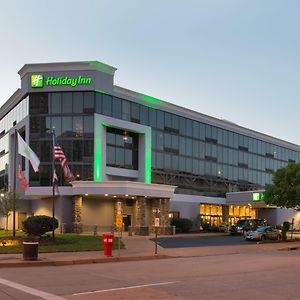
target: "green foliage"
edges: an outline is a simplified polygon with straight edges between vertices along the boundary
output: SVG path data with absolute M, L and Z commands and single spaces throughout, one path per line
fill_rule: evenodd
M 6 218 L 6 231 L 8 228 L 8 218 L 10 214 L 13 210 L 17 210 L 18 208 L 19 199 L 20 199 L 18 195 L 12 192 L 8 192 L 4 194 L 4 196 L 0 198 L 0 214 Z
M 300 211 L 300 163 L 292 163 L 287 166 L 283 168 L 278 169 L 273 175 L 273 185 L 266 188 L 265 195 L 265 202 L 270 205 L 275 205 L 280 207 L 293 208 Z
M 201 228 L 205 231 L 207 231 L 211 229 L 211 225 L 209 223 L 202 220 L 200 222 Z
M 193 221 L 189 219 L 185 218 L 178 218 L 173 220 L 171 225 L 174 226 L 176 226 L 176 232 L 180 232 L 185 233 L 189 232 L 192 229 L 193 225 Z
M 23 230 L 29 235 L 36 236 L 40 236 L 48 232 L 53 230 L 53 218 L 48 216 L 42 215 L 36 215 L 38 216 L 33 216 L 28 218 L 24 221 L 23 222 Z M 54 229 L 58 228 L 58 220 L 54 218 Z

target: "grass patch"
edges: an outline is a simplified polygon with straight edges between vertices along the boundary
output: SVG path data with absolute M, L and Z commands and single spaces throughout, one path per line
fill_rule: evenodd
M 62 252 L 69 252 L 92 251 L 103 251 L 102 238 L 101 236 L 93 236 L 73 234 L 56 234 L 54 242 L 49 235 L 40 237 L 42 238 L 39 241 L 39 253 Z M 0 246 L 0 254 L 9 254 L 22 253 L 22 245 L 18 245 L 14 246 Z M 4 239 L 8 240 L 10 235 L 7 235 L 7 230 L 5 236 L 0 230 L 0 239 L 3 240 Z M 16 238 L 22 242 L 22 238 L 25 237 L 24 233 L 19 233 Z M 118 239 L 116 236 L 114 244 L 113 249 L 118 249 Z M 124 246 L 121 241 L 121 248 L 125 247 Z

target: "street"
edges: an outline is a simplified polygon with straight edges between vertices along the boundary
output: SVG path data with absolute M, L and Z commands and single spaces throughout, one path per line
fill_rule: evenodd
M 114 299 L 273 299 L 299 299 L 300 289 L 298 282 L 300 275 L 300 251 L 281 251 L 273 250 L 259 251 L 253 252 L 236 254 L 216 255 L 158 260 L 129 262 L 49 267 L 37 267 L 13 269 L 1 269 L 0 288 L 0 299 L 4 300 L 19 299 L 17 300 L 38 299 L 60 300 L 65 299 L 75 300 Z M 14 286 L 15 282 L 24 286 Z

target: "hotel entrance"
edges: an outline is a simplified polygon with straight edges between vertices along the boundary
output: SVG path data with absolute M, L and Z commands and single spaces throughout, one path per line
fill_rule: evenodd
M 208 224 L 212 227 L 219 227 L 222 222 L 222 206 L 220 205 L 205 204 L 201 204 L 200 207 L 200 219 L 202 223 L 204 223 Z
M 243 219 L 256 219 L 257 217 L 257 210 L 248 205 L 242 206 L 230 205 L 229 208 L 229 226 L 236 224 L 238 220 Z

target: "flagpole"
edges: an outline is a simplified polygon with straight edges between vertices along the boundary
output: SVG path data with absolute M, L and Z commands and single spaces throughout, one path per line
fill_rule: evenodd
M 53 229 L 52 231 L 52 235 L 53 241 L 55 238 L 55 202 L 55 186 L 54 177 L 55 161 L 54 150 L 54 146 L 55 140 L 54 142 L 55 132 L 55 127 L 52 127 L 52 132 L 51 130 L 52 136 L 52 153 L 53 151 L 52 158 L 52 225 Z
M 16 174 L 17 156 L 17 130 L 15 126 L 14 138 L 14 142 L 15 146 L 14 151 L 14 162 L 13 167 L 14 165 L 14 171 L 13 176 L 14 174 L 13 189 L 13 237 L 17 236 L 16 235 L 16 207 L 15 203 L 16 199 Z

